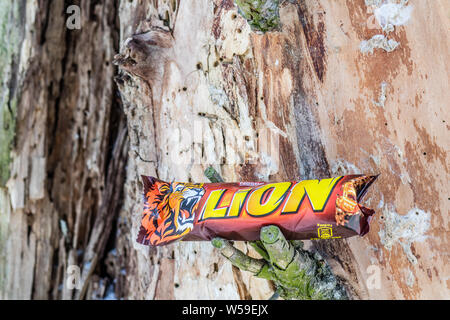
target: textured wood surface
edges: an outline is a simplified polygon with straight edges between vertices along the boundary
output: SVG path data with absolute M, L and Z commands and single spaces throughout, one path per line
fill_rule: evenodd
M 319 251 L 329 262 L 335 274 L 343 277 L 354 299 L 449 299 L 450 282 L 448 271 L 449 161 L 449 49 L 450 7 L 447 0 L 390 1 L 413 7 L 404 23 L 385 33 L 375 17 L 377 1 L 285 1 L 279 6 L 280 24 L 278 31 L 261 34 L 251 29 L 232 1 L 185 1 L 120 1 L 119 5 L 82 1 L 83 22 L 81 30 L 66 30 L 63 5 L 27 4 L 26 13 L 36 18 L 27 20 L 21 48 L 21 94 L 17 109 L 17 126 L 10 179 L 0 195 L 1 216 L 0 257 L 0 297 L 58 298 L 201 299 L 267 299 L 274 292 L 271 284 L 231 267 L 209 243 L 180 243 L 160 248 L 150 248 L 135 243 L 142 207 L 140 174 L 154 175 L 164 180 L 207 182 L 203 170 L 211 164 L 228 181 L 250 180 L 279 181 L 290 179 L 319 178 L 348 173 L 381 173 L 365 202 L 378 211 L 369 234 L 363 238 L 305 243 L 308 248 Z M 66 267 L 71 264 L 82 266 L 84 289 L 71 291 L 65 287 Z M 380 34 L 399 43 L 393 50 L 376 48 L 363 54 L 360 43 Z M 380 274 L 379 286 L 373 285 L 374 275 Z M 242 251 L 252 251 L 243 243 L 237 244 Z

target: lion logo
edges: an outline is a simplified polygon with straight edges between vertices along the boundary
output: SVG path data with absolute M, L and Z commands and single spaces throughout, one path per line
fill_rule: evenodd
M 184 236 L 192 230 L 195 216 L 194 214 L 198 206 L 199 202 L 205 191 L 202 184 L 180 183 L 169 183 L 153 179 L 151 184 L 147 185 L 148 190 L 144 196 L 145 200 L 141 230 L 138 237 L 138 242 L 144 244 L 159 245 L 168 243 Z

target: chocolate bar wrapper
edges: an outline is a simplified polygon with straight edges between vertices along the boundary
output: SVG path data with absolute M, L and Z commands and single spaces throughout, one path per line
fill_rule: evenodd
M 359 203 L 372 183 L 376 180 L 377 176 L 365 175 L 347 175 L 334 178 L 273 183 L 257 182 L 221 183 L 195 183 L 165 182 L 149 176 L 142 176 L 144 187 L 144 208 L 137 243 L 156 246 L 167 244 L 177 240 L 210 240 L 217 236 L 231 240 L 242 240 L 251 241 L 258 240 L 261 227 L 268 225 L 277 225 L 288 240 L 309 240 L 345 238 L 357 235 L 364 236 L 369 230 L 369 223 L 374 211 L 365 207 Z

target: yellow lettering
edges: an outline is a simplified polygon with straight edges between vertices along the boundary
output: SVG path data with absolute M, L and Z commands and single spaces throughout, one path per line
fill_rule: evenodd
M 290 182 L 284 182 L 282 183 L 273 183 L 264 185 L 256 189 L 250 194 L 249 199 L 247 203 L 247 213 L 252 216 L 258 217 L 267 215 L 272 213 L 276 211 L 276 210 L 283 201 L 291 184 Z
M 239 190 L 234 194 L 229 211 L 227 215 L 229 217 L 238 217 L 241 211 L 248 193 L 251 189 L 242 189 L 244 190 Z
M 224 218 L 227 212 L 227 207 L 225 207 L 217 208 L 221 201 L 226 191 L 225 189 L 221 189 L 217 190 L 213 190 L 206 201 L 200 220 L 204 220 L 210 218 Z
M 318 180 L 307 180 L 296 183 L 289 193 L 287 201 L 282 210 L 282 214 L 291 213 L 297 213 L 301 205 L 302 200 L 306 194 L 314 211 L 322 211 L 328 199 L 330 194 L 341 177 L 333 178 Z
M 282 210 L 282 214 L 291 213 L 296 213 L 299 209 L 301 203 L 305 193 L 305 189 L 304 184 L 303 182 L 297 182 L 292 188 L 289 193 L 288 198 Z

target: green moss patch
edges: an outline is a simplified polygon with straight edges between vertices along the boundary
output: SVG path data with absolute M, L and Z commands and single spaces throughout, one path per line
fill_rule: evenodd
M 239 14 L 240 14 L 247 20 L 253 31 L 265 32 L 277 30 L 280 24 L 279 9 L 279 0 L 235 0 L 235 2 L 238 7 Z

